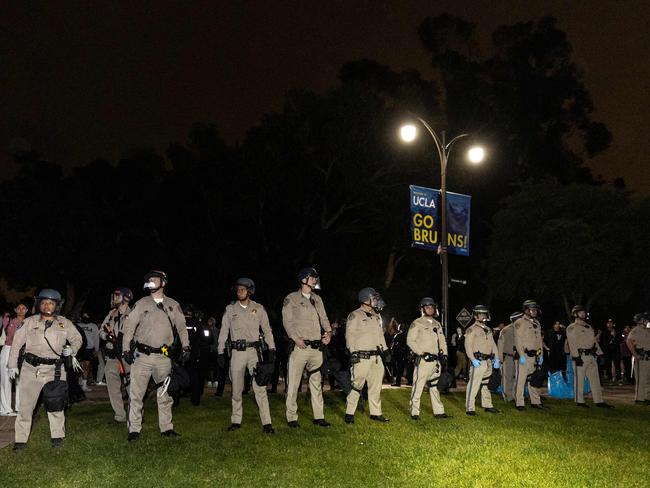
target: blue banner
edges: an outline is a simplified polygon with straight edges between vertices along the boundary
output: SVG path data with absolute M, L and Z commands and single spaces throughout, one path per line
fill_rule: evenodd
M 411 227 L 412 247 L 437 251 L 439 246 L 438 236 L 440 228 L 439 216 L 440 190 L 411 185 L 410 190 Z M 458 255 L 469 256 L 470 222 L 471 200 L 470 196 L 446 191 L 447 199 L 447 241 L 448 253 Z

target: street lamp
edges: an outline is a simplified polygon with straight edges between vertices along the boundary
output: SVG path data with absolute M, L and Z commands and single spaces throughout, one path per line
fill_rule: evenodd
M 425 120 L 419 117 L 415 118 L 425 127 L 431 136 L 435 144 L 437 150 L 440 163 L 441 177 L 441 234 L 439 247 L 442 269 L 442 323 L 445 333 L 445 337 L 447 335 L 449 300 L 448 293 L 449 281 L 448 276 L 447 227 L 446 202 L 447 198 L 446 179 L 446 173 L 450 152 L 455 142 L 462 138 L 470 136 L 467 134 L 459 134 L 446 143 L 446 133 L 442 130 L 440 138 Z M 403 141 L 409 143 L 415 140 L 417 136 L 417 129 L 415 125 L 411 124 L 405 124 L 400 129 L 400 136 Z M 467 154 L 469 161 L 475 164 L 482 162 L 485 156 L 485 150 L 479 146 L 475 146 L 470 148 Z

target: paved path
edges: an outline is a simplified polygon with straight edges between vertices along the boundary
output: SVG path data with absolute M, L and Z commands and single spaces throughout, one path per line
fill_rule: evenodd
M 604 399 L 608 402 L 612 402 L 630 404 L 634 404 L 634 387 L 631 384 L 622 386 L 604 386 Z M 14 429 L 15 417 L 0 417 L 0 449 L 14 442 Z M 92 385 L 93 391 L 87 394 L 87 400 L 82 403 L 86 404 L 103 404 L 108 403 L 108 394 L 105 386 Z M 458 381 L 458 388 L 451 390 L 454 392 L 465 392 L 465 385 L 462 381 Z M 206 388 L 206 395 L 212 395 L 214 390 L 211 388 Z M 394 389 L 398 388 L 386 384 L 383 389 Z M 226 385 L 226 390 L 229 390 L 230 385 Z M 411 388 L 405 385 L 400 388 Z M 545 388 L 542 395 L 546 395 Z M 326 384 L 325 389 L 329 388 Z

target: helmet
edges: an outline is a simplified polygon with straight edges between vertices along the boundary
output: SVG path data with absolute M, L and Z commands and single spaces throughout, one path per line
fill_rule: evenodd
M 373 287 L 367 287 L 360 290 L 358 294 L 358 299 L 359 303 L 364 303 L 370 300 L 370 306 L 377 311 L 381 310 L 387 305 L 381 296 Z
M 319 290 L 320 288 L 320 282 L 319 275 L 315 268 L 311 267 L 305 267 L 300 270 L 297 276 L 298 279 L 301 284 L 307 284 L 303 282 L 309 277 L 316 278 L 316 283 L 312 288 Z
M 647 313 L 636 313 L 633 318 L 633 322 L 636 324 L 643 322 L 644 323 L 648 320 L 648 316 Z
M 477 319 L 477 315 L 480 314 L 485 314 L 488 316 L 487 317 L 486 321 L 490 321 L 491 319 L 490 313 L 488 307 L 484 305 L 479 304 L 474 307 L 472 312 L 475 319 Z
M 124 287 L 116 288 L 111 296 L 111 307 L 115 307 L 123 303 L 128 303 L 132 302 L 134 297 L 131 289 Z M 115 295 L 119 295 L 120 297 L 119 301 L 115 300 Z
M 57 305 L 55 310 L 55 314 L 59 312 L 64 302 L 60 293 L 56 290 L 47 288 L 41 290 L 35 298 L 35 307 L 37 311 L 40 311 L 40 305 L 41 301 L 46 299 L 55 301 Z
M 571 316 L 573 317 L 577 317 L 578 312 L 583 311 L 587 312 L 586 311 L 585 307 L 581 305 L 576 305 L 572 308 L 571 312 Z
M 242 277 L 237 280 L 233 286 L 233 289 L 236 293 L 236 287 L 241 286 L 245 287 L 248 291 L 248 295 L 250 296 L 254 294 L 255 292 L 255 284 L 253 280 L 249 278 L 243 277 Z
M 518 312 L 514 312 L 510 315 L 510 319 L 511 323 L 514 322 L 523 316 L 523 312 L 516 311 Z
M 143 287 L 145 291 L 157 291 L 158 288 L 153 288 L 148 285 L 150 279 L 154 277 L 160 278 L 161 282 L 161 287 L 165 287 L 168 283 L 168 279 L 166 273 L 160 270 L 150 270 L 144 277 L 144 283 Z
M 433 316 L 438 318 L 439 314 L 438 305 L 433 298 L 429 297 L 424 297 L 420 302 L 419 307 L 421 310 L 426 306 L 431 305 L 429 306 L 433 306 L 434 310 Z
M 534 300 L 528 299 L 530 300 L 525 300 L 522 305 L 522 308 L 523 312 L 524 312 L 530 309 L 537 309 L 539 314 L 541 314 L 541 309 L 540 307 L 535 300 Z

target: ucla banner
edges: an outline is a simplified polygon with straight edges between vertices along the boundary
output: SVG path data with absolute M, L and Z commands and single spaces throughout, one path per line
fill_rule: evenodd
M 418 248 L 432 250 L 437 250 L 439 245 L 440 217 L 439 207 L 440 199 L 440 190 L 411 185 L 410 192 L 411 226 L 412 246 Z M 469 256 L 470 220 L 471 196 L 446 191 L 447 199 L 447 247 L 450 254 Z

